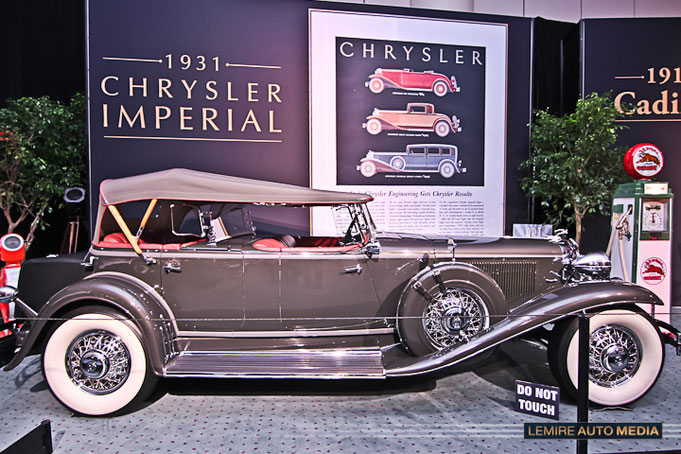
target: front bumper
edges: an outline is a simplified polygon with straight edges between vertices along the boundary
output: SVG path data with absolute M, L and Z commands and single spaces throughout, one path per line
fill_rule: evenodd
M 681 332 L 672 325 L 662 321 L 656 320 L 656 321 L 662 333 L 662 337 L 665 343 L 672 345 L 676 350 L 677 355 L 681 357 Z

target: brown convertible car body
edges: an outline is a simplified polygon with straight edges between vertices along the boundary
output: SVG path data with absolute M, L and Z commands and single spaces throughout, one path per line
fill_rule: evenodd
M 15 368 L 28 353 L 43 352 L 54 328 L 90 307 L 90 312 L 113 314 L 130 326 L 144 348 L 149 374 L 159 377 L 257 377 L 380 378 L 423 374 L 456 364 L 512 339 L 580 312 L 616 308 L 637 310 L 635 304 L 659 305 L 659 298 L 641 287 L 608 279 L 609 264 L 599 257 L 585 260 L 568 241 L 508 238 L 432 238 L 421 235 L 377 233 L 365 204 L 372 199 L 366 195 L 323 191 L 179 169 L 172 170 L 102 182 L 93 244 L 86 254 L 29 260 L 23 264 L 16 303 L 25 323 L 16 331 L 17 346 L 6 369 Z M 248 207 L 269 208 L 332 206 L 347 212 L 351 221 L 344 236 L 328 237 L 265 235 L 253 230 Z M 114 361 L 95 347 L 78 358 L 71 345 L 67 358 L 68 375 L 76 386 L 88 390 Z M 99 411 L 78 408 L 53 389 L 59 400 L 79 412 L 94 414 L 111 412 L 112 406 Z M 138 215 L 127 216 L 125 206 L 142 205 Z M 198 226 L 191 234 L 187 226 L 193 222 Z M 85 334 L 107 331 L 93 328 Z

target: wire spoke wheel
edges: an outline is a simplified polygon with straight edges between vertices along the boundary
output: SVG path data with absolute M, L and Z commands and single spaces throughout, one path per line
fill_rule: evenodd
M 638 370 L 641 358 L 641 345 L 637 336 L 627 327 L 620 325 L 606 325 L 591 333 L 590 342 L 589 367 L 590 380 L 600 386 L 612 387 L 620 385 L 632 378 Z
M 85 333 L 76 339 L 67 350 L 66 357 L 67 372 L 75 384 L 84 390 L 93 394 L 108 394 L 119 388 L 126 380 L 130 373 L 130 354 L 124 343 L 115 335 L 106 331 L 98 330 Z
M 600 405 L 609 406 L 619 406 L 629 404 L 644 396 L 653 386 L 660 374 L 664 363 L 664 347 L 660 332 L 652 318 L 641 312 L 626 308 L 606 310 L 592 315 L 589 321 L 590 330 L 589 345 L 589 400 Z M 548 355 L 549 364 L 556 379 L 569 394 L 577 399 L 578 367 L 578 323 L 576 317 L 557 324 L 549 342 Z
M 76 413 L 88 415 L 107 415 L 133 407 L 143 401 L 153 389 L 156 379 L 151 369 L 139 332 L 134 324 L 121 318 L 120 314 L 106 308 L 95 306 L 87 306 L 65 315 L 66 320 L 55 327 L 50 334 L 43 353 L 43 370 L 48 386 L 59 402 Z
M 489 327 L 489 312 L 481 297 L 472 291 L 456 288 L 452 288 L 443 293 L 437 294 L 432 302 L 426 306 L 423 316 L 423 327 L 431 343 L 438 349 L 446 348 L 459 343 L 466 342 L 483 330 Z

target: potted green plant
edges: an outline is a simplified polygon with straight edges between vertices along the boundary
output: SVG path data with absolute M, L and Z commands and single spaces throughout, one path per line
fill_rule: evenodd
M 552 115 L 548 110 L 537 111 L 531 128 L 531 150 L 529 159 L 520 165 L 529 171 L 529 176 L 521 179 L 521 186 L 528 196 L 533 196 L 539 201 L 549 223 L 563 227 L 575 226 L 575 240 L 580 244 L 582 232 L 582 223 L 585 216 L 596 214 L 609 215 L 613 193 L 619 183 L 628 180 L 621 161 L 627 148 L 616 146 L 618 132 L 626 126 L 615 122 L 619 114 L 612 101 L 610 94 L 600 95 L 594 93 L 578 101 L 574 112 L 561 116 Z
M 0 196 L 0 209 L 8 225 L 8 233 L 12 233 L 23 224 L 27 224 L 26 245 L 27 251 L 35 237 L 36 229 L 44 226 L 44 215 L 62 204 L 61 196 L 67 187 L 85 185 L 87 173 L 87 138 L 85 97 L 81 94 L 76 94 L 67 105 L 46 97 L 8 100 L 5 107 L 0 110 Z

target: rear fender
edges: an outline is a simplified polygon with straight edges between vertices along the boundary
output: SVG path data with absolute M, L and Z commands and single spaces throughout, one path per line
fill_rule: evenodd
M 427 355 L 415 358 L 400 356 L 390 360 L 385 364 L 386 376 L 409 376 L 431 372 L 463 361 L 489 349 L 507 340 L 515 338 L 527 332 L 544 325 L 584 311 L 602 307 L 641 304 L 663 305 L 662 301 L 651 291 L 629 283 L 617 281 L 589 282 L 561 287 L 542 294 L 517 307 L 504 319 L 468 343 L 458 345 Z
M 177 354 L 176 337 L 177 328 L 169 308 L 163 299 L 151 286 L 136 278 L 122 273 L 110 272 L 103 272 L 94 274 L 59 291 L 42 307 L 32 325 L 24 343 L 19 351 L 4 370 L 12 370 L 35 348 L 39 347 L 39 342 L 48 332 L 51 319 L 58 319 L 69 311 L 85 305 L 99 304 L 118 310 L 128 319 L 132 320 L 141 333 L 141 340 L 147 351 L 153 372 L 158 375 L 162 374 L 165 363 Z

